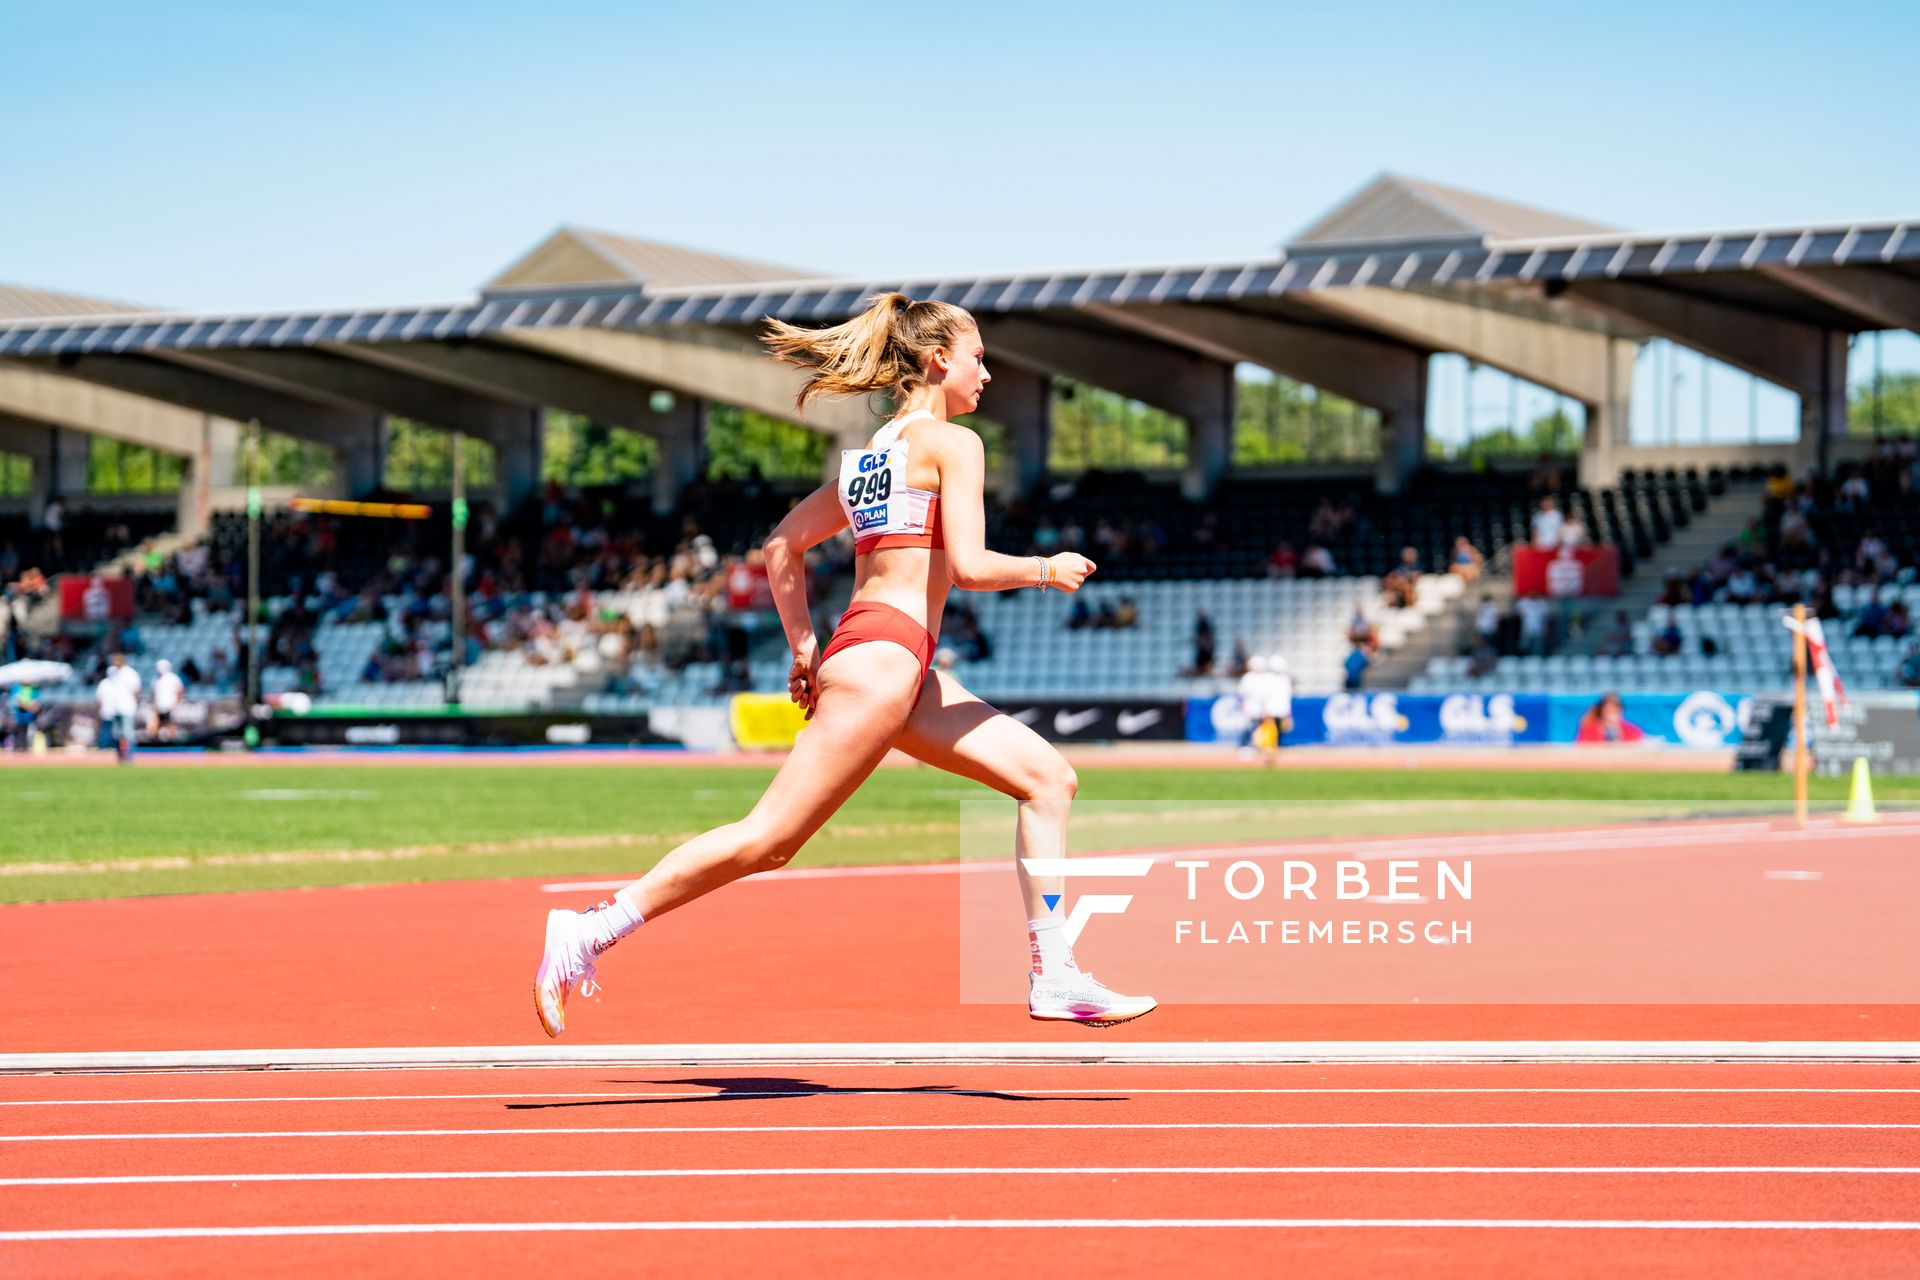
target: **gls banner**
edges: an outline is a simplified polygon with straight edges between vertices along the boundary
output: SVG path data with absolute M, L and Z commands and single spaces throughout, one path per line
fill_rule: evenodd
M 1293 729 L 1285 735 L 1284 745 L 1374 745 L 1407 744 L 1501 745 L 1603 741 L 1658 741 L 1685 747 L 1716 749 L 1739 744 L 1752 699 L 1744 695 L 1698 690 L 1684 693 L 1624 694 L 1621 724 L 1601 729 L 1594 727 L 1601 694 L 1459 693 L 1445 695 L 1386 692 L 1295 698 Z M 1237 695 L 1190 700 L 1186 718 L 1189 741 L 1239 742 L 1247 723 Z
M 1000 705 L 1004 711 L 1031 727 L 1051 741 L 1123 741 L 1142 740 L 1181 741 L 1186 737 L 1186 710 L 1181 704 L 1170 702 L 1135 701 L 1112 702 L 1016 701 Z
M 1295 698 L 1292 729 L 1285 735 L 1286 744 L 1379 745 L 1402 743 L 1443 743 L 1467 745 L 1506 745 L 1549 741 L 1549 698 L 1545 695 L 1459 693 L 1442 696 L 1381 692 Z M 1237 694 L 1213 698 L 1190 700 L 1186 717 L 1190 741 L 1238 741 L 1248 725 Z

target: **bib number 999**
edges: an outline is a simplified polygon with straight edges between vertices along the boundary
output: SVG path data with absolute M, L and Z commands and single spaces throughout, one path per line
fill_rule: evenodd
M 891 471 L 881 470 L 852 480 L 848 486 L 848 502 L 854 506 L 865 506 L 888 499 L 891 491 Z

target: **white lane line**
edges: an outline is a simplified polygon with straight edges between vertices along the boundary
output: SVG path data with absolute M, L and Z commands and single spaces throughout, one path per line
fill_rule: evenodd
M 1344 853 L 1363 861 L 1465 852 L 1496 855 L 1535 852 L 1581 852 L 1656 847 L 1737 843 L 1762 833 L 1797 840 L 1888 836 L 1887 828 L 1853 827 L 1817 823 L 1806 830 L 1789 830 L 1766 821 L 1682 822 L 1664 824 L 1533 832 L 1446 833 L 1421 837 L 1354 837 L 1293 842 L 1260 842 L 1179 848 L 1148 846 L 1139 850 L 1111 849 L 1071 856 L 1145 856 L 1162 863 L 1198 854 L 1253 857 L 1295 857 Z M 786 868 L 745 878 L 743 885 L 789 879 L 827 879 L 909 875 L 938 875 L 1013 870 L 1011 859 L 900 865 Z M 539 886 L 544 893 L 596 892 L 622 889 L 633 882 L 627 879 L 554 882 Z
M 1784 1130 L 1805 1131 L 1876 1130 L 1895 1131 L 1920 1130 L 1920 1123 L 1866 1122 L 1337 1122 L 1285 1121 L 1281 1122 L 1150 1122 L 703 1126 L 540 1126 L 513 1128 L 229 1131 L 0 1135 L 0 1143 L 110 1141 L 198 1141 L 276 1139 L 503 1136 L 708 1134 L 1027 1131 L 1066 1132 L 1100 1131 L 1439 1130 Z
M 1888 1166 L 1701 1165 L 1697 1166 L 1368 1166 L 1318 1165 L 1314 1166 L 1097 1166 L 716 1168 L 652 1169 L 343 1172 L 71 1176 L 0 1178 L 0 1187 L 26 1187 L 399 1181 L 421 1181 L 828 1176 L 941 1177 L 1032 1175 L 1066 1176 L 1239 1175 L 1625 1175 L 1833 1175 L 1900 1176 L 1920 1174 L 1920 1167 Z
M 1249 1095 L 1683 1095 L 1813 1095 L 1836 1094 L 1889 1095 L 1920 1094 L 1916 1087 L 1243 1087 L 1140 1088 L 1118 1083 L 1102 1088 L 1031 1085 L 958 1085 L 935 1088 L 823 1088 L 788 1090 L 550 1092 L 306 1095 L 79 1099 L 0 1100 L 0 1107 L 272 1104 L 575 1099 L 607 1101 L 673 1099 L 720 1101 L 753 1098 L 894 1096 L 905 1098 L 967 1098 L 988 1093 L 1001 1093 L 1069 1095 Z
M 571 1044 L 303 1049 L 233 1049 L 0 1054 L 0 1073 L 207 1069 L 378 1068 L 526 1067 L 551 1064 L 662 1069 L 741 1065 L 905 1064 L 950 1066 L 1007 1062 L 1243 1065 L 1365 1063 L 1753 1062 L 1829 1060 L 1920 1061 L 1920 1041 L 1407 1040 L 1401 1041 L 1063 1043 L 1058 1041 L 605 1045 Z
M 711 1231 L 841 1231 L 1063 1229 L 1075 1230 L 1232 1229 L 1360 1229 L 1601 1230 L 1920 1231 L 1920 1220 L 1698 1220 L 1362 1218 L 1216 1218 L 1122 1219 L 913 1219 L 374 1223 L 223 1227 L 96 1228 L 32 1231 L 0 1231 L 0 1242 L 388 1235 Z

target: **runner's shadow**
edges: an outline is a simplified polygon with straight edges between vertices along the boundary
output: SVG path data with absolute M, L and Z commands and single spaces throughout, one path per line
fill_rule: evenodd
M 754 1078 L 726 1077 L 615 1081 L 611 1084 L 689 1085 L 715 1088 L 716 1092 L 709 1094 L 656 1098 L 621 1098 L 543 1103 L 506 1103 L 509 1110 L 537 1110 L 588 1107 L 700 1103 L 827 1096 L 920 1095 L 966 1097 L 1008 1102 L 1119 1102 L 1132 1100 L 1123 1096 L 1062 1096 L 961 1088 L 949 1085 L 929 1085 L 902 1087 L 838 1087 L 801 1079 L 778 1077 Z

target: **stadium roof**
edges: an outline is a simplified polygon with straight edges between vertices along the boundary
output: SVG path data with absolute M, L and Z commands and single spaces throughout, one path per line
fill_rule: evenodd
M 669 288 L 818 278 L 813 273 L 726 255 L 601 231 L 570 226 L 562 227 L 483 286 L 483 293 L 589 285 L 635 285 Z
M 1185 303 L 1269 309 L 1293 295 L 1360 286 L 1429 292 L 1490 305 L 1517 305 L 1597 285 L 1638 282 L 1682 303 L 1704 301 L 1838 331 L 1920 326 L 1920 219 L 1655 233 L 1614 231 L 1495 198 L 1390 175 L 1375 180 L 1271 257 L 1196 263 L 918 277 L 816 278 L 780 267 L 567 227 L 500 274 L 474 302 L 381 308 L 0 321 L 0 357 L 384 342 L 446 341 L 515 331 L 749 326 L 769 315 L 802 322 L 843 318 L 870 292 L 886 288 L 954 302 L 983 313 L 1049 313 L 1062 318 L 1083 308 Z
M 0 282 L 0 320 L 22 320 L 149 312 L 150 308 L 122 302 L 112 301 Z
M 1366 247 L 1384 242 L 1509 239 L 1612 233 L 1615 228 L 1505 200 L 1388 172 L 1381 175 L 1295 236 L 1288 248 L 1328 250 L 1338 246 Z

